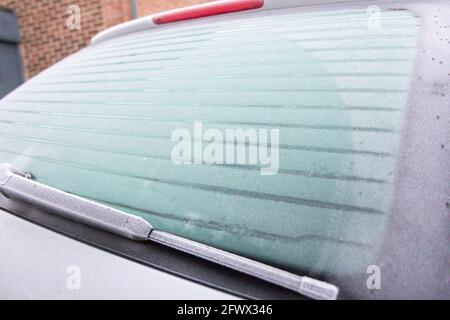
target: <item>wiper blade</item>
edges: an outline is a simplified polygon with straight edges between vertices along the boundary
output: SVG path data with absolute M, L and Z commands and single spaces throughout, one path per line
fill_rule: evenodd
M 291 290 L 314 299 L 332 300 L 336 299 L 339 291 L 337 287 L 331 284 L 305 276 L 300 276 L 241 256 L 184 238 L 162 231 L 154 229 L 147 221 L 142 218 L 45 185 L 31 179 L 31 174 L 22 173 L 8 164 L 1 164 L 0 169 L 0 193 L 12 200 L 24 202 L 52 213 L 82 223 L 137 241 L 153 241 L 204 259 Z
M 179 250 L 227 267 L 258 278 L 280 286 L 297 292 L 313 299 L 326 300 L 336 300 L 339 289 L 334 285 L 305 276 L 299 276 L 277 268 L 219 249 L 158 230 L 155 230 L 150 233 L 149 239 L 162 244 Z

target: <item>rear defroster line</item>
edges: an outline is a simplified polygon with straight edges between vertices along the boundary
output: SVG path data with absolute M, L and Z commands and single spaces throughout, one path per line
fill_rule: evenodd
M 339 289 L 331 284 L 304 276 L 299 276 L 268 265 L 175 235 L 155 229 L 144 219 L 54 188 L 34 181 L 31 174 L 21 172 L 8 164 L 0 164 L 0 193 L 11 200 L 24 202 L 54 214 L 82 223 L 137 241 L 152 241 L 198 257 L 297 292 L 305 296 L 315 299 L 333 300 L 337 298 Z

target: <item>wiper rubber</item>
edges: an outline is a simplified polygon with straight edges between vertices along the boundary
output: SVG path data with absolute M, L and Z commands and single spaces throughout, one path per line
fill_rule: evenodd
M 337 287 L 328 283 L 304 276 L 300 276 L 241 256 L 184 238 L 162 231 L 156 230 L 144 219 L 75 195 L 68 193 L 34 181 L 31 174 L 22 173 L 8 164 L 0 164 L 0 193 L 11 200 L 23 202 L 65 218 L 89 225 L 136 241 L 145 241 L 150 240 L 232 269 L 294 291 L 313 299 L 336 300 L 339 290 Z

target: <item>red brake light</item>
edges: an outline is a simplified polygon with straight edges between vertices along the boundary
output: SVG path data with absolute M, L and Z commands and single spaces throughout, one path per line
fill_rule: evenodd
M 219 1 L 177 9 L 156 15 L 152 18 L 155 24 L 162 24 L 186 20 L 229 13 L 248 10 L 257 9 L 262 7 L 264 3 L 264 0 L 226 0 L 222 1 Z

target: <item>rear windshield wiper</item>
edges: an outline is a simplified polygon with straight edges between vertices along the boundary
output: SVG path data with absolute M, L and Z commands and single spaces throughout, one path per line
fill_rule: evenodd
M 31 174 L 22 173 L 8 164 L 0 164 L 0 193 L 12 200 L 21 201 L 71 220 L 90 225 L 136 241 L 153 241 L 196 256 L 294 291 L 311 298 L 333 300 L 337 298 L 339 289 L 334 285 L 305 276 L 299 276 L 259 262 L 181 237 L 155 229 L 144 219 L 98 203 L 65 192 L 34 181 Z

